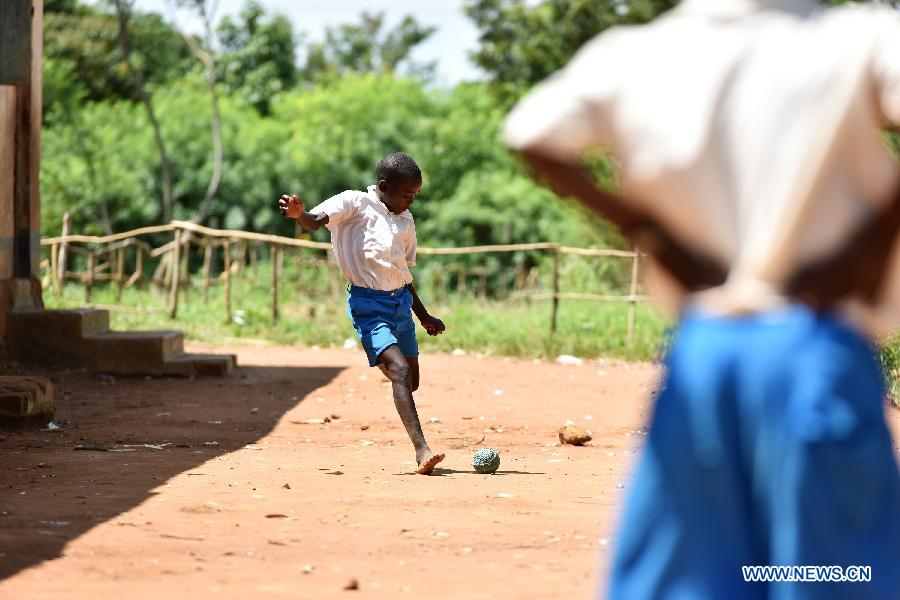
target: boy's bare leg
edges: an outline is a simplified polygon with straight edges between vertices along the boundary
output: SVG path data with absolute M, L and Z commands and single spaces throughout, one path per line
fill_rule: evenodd
M 392 383 L 394 402 L 398 413 L 415 448 L 417 462 L 419 466 L 417 472 L 421 474 L 429 474 L 439 462 L 443 460 L 446 455 L 433 453 L 426 443 L 412 395 L 413 388 L 413 367 L 410 363 L 415 361 L 415 387 L 418 388 L 418 359 L 407 359 L 397 345 L 392 345 L 383 351 L 380 357 L 382 369 L 386 374 Z
M 418 389 L 420 380 L 419 375 L 419 365 L 417 357 L 405 357 L 410 367 L 410 383 L 411 391 L 414 392 Z M 383 374 L 386 379 L 391 380 L 387 370 L 387 369 L 383 363 L 379 363 L 377 366 Z

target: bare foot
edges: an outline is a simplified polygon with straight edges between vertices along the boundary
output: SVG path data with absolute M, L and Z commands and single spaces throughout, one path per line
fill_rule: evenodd
M 440 453 L 438 454 L 434 454 L 420 462 L 418 467 L 416 473 L 424 475 L 431 474 L 437 464 L 446 458 L 444 453 Z

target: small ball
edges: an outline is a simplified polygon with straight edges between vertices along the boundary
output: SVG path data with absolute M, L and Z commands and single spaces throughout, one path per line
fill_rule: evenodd
M 500 465 L 500 457 L 498 452 L 492 448 L 482 448 L 475 453 L 472 462 L 474 469 L 479 473 L 488 474 L 496 472 Z

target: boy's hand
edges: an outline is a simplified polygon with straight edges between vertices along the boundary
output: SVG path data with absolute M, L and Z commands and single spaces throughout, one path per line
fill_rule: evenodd
M 304 206 L 299 196 L 295 195 L 282 195 L 278 202 L 278 207 L 281 215 L 288 218 L 297 219 L 304 211 Z
M 441 319 L 428 315 L 424 318 L 420 318 L 420 322 L 430 336 L 435 336 L 443 333 L 446 327 Z

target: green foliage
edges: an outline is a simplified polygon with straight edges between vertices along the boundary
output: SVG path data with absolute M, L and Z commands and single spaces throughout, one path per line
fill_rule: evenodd
M 299 86 L 294 60 L 294 33 L 286 17 L 267 14 L 260 4 L 251 1 L 237 18 L 224 18 L 217 27 L 221 117 L 224 152 L 223 176 L 207 221 L 212 225 L 294 235 L 294 225 L 277 214 L 273 202 L 284 192 L 301 193 L 310 207 L 344 189 L 363 189 L 373 181 L 373 167 L 381 156 L 401 149 L 413 155 L 424 170 L 425 186 L 414 208 L 422 246 L 525 241 L 557 241 L 580 245 L 604 245 L 621 242 L 608 227 L 592 227 L 590 219 L 531 181 L 504 148 L 498 134 L 505 110 L 482 84 L 462 84 L 451 90 L 429 89 L 421 77 L 397 77 L 397 72 L 421 71 L 411 61 L 410 52 L 433 32 L 409 17 L 393 28 L 385 28 L 382 15 L 363 15 L 361 23 L 331 29 L 323 44 L 311 46 L 303 77 L 315 79 Z M 45 64 L 45 122 L 42 183 L 45 196 L 44 232 L 58 235 L 64 211 L 73 211 L 78 232 L 121 231 L 160 221 L 162 189 L 160 159 L 147 115 L 138 105 L 118 47 L 116 17 L 73 0 L 50 5 Z M 179 33 L 157 15 L 134 13 L 131 24 L 134 61 L 147 79 L 172 168 L 174 217 L 188 220 L 196 215 L 213 171 L 209 92 L 200 65 Z M 535 266 L 533 257 L 504 255 L 503 266 Z M 207 9 L 201 0 L 177 0 L 177 4 Z M 315 67 L 314 54 L 324 61 Z
M 524 89 L 542 80 L 566 64 L 575 52 L 586 42 L 602 31 L 615 25 L 641 23 L 648 21 L 676 4 L 676 0 L 542 0 L 536 3 L 523 0 L 465 0 L 464 9 L 480 31 L 480 46 L 472 55 L 473 60 L 488 74 L 492 82 L 508 100 L 513 99 Z
M 473 61 L 487 73 L 494 88 L 504 102 L 511 103 L 525 90 L 564 66 L 582 45 L 606 29 L 619 25 L 641 24 L 651 20 L 677 4 L 676 0 L 465 0 L 464 9 L 480 31 L 479 48 L 472 53 Z M 869 0 L 869 3 L 900 6 L 900 0 Z M 848 4 L 855 0 L 829 0 L 827 4 Z
M 423 169 L 424 187 L 413 208 L 422 245 L 459 245 L 537 241 L 565 241 L 571 244 L 604 244 L 620 241 L 608 230 L 589 227 L 585 215 L 556 201 L 556 197 L 524 176 L 504 148 L 498 136 L 502 113 L 481 86 L 462 86 L 450 93 L 426 90 L 418 80 L 388 77 L 350 75 L 284 96 L 274 107 L 275 119 L 284 123 L 291 135 L 282 149 L 281 179 L 291 193 L 300 193 L 310 207 L 345 189 L 363 189 L 373 181 L 373 168 L 379 157 L 400 149 L 412 155 Z M 293 227 L 286 221 L 278 230 L 288 235 Z M 320 232 L 321 239 L 327 239 L 327 232 Z
M 42 137 L 43 158 L 41 173 L 42 207 L 42 224 L 45 234 L 59 235 L 63 212 L 73 211 L 73 231 L 88 234 L 101 234 L 119 230 L 126 224 L 147 223 L 157 220 L 155 196 L 157 156 L 143 109 L 137 105 L 121 101 L 88 104 L 71 114 L 66 122 L 44 130 Z
M 220 112 L 224 150 L 222 179 L 208 220 L 211 225 L 264 231 L 272 227 L 277 212 L 271 209 L 283 189 L 278 169 L 287 133 L 281 124 L 263 117 L 253 108 L 231 96 L 220 99 Z M 178 90 L 167 90 L 156 95 L 167 139 L 170 143 L 176 184 L 174 192 L 176 209 L 174 218 L 189 219 L 197 212 L 213 170 L 212 139 L 209 128 L 210 108 L 205 82 L 198 78 L 183 81 Z
M 621 238 L 607 225 L 562 202 L 526 176 L 504 148 L 498 134 L 503 114 L 482 85 L 463 85 L 451 91 L 427 90 L 419 80 L 370 75 L 348 75 L 280 95 L 274 102 L 272 115 L 264 116 L 239 98 L 224 96 L 220 102 L 224 156 L 222 179 L 208 222 L 214 226 L 294 235 L 294 224 L 278 215 L 273 203 L 283 193 L 300 193 L 310 207 L 346 189 L 363 189 L 374 181 L 373 168 L 381 156 L 400 149 L 409 152 L 423 168 L 425 185 L 413 209 L 417 220 L 420 244 L 435 246 L 554 241 L 570 245 L 621 246 Z M 44 234 L 58 235 L 65 210 L 73 211 L 76 232 L 123 231 L 160 220 L 158 205 L 148 199 L 160 196 L 159 159 L 145 114 L 137 104 L 105 101 L 73 106 L 70 118 L 45 129 L 42 181 L 45 197 Z M 208 92 L 198 72 L 156 92 L 155 101 L 173 166 L 175 218 L 189 219 L 197 212 L 212 171 Z M 504 254 L 491 258 L 491 269 L 536 266 L 534 256 Z M 329 233 L 321 229 L 316 238 L 326 242 Z M 502 283 L 491 280 L 491 290 Z
M 289 20 L 281 15 L 268 16 L 260 3 L 250 0 L 237 18 L 224 17 L 217 29 L 218 40 L 222 47 L 220 58 L 220 76 L 227 91 L 236 94 L 263 114 L 269 113 L 271 99 L 280 93 L 293 87 L 297 78 L 297 71 L 294 59 L 295 34 Z
M 102 230 L 121 231 L 160 221 L 158 206 L 153 200 L 160 194 L 159 159 L 143 107 L 125 102 L 98 102 L 83 106 L 66 121 L 44 129 L 42 178 L 43 206 L 42 224 L 45 234 L 58 235 L 64 211 L 72 211 L 75 231 L 98 233 Z M 212 225 L 225 225 L 227 215 L 232 215 L 228 223 L 232 227 L 265 230 L 285 223 L 271 207 L 284 188 L 277 167 L 282 161 L 282 151 L 287 132 L 281 124 L 261 116 L 251 107 L 230 97 L 220 101 L 225 153 L 222 180 L 209 220 Z M 198 74 L 182 81 L 177 88 L 165 88 L 155 95 L 165 136 L 169 142 L 175 182 L 175 218 L 189 219 L 196 213 L 212 172 L 212 139 L 208 124 L 210 108 L 205 82 Z
M 405 150 L 415 157 L 417 152 L 411 147 L 425 131 L 428 122 L 435 118 L 433 103 L 421 83 L 411 79 L 396 79 L 389 77 L 348 75 L 336 80 L 322 82 L 315 86 L 285 94 L 274 107 L 274 118 L 284 125 L 291 135 L 281 150 L 282 162 L 280 168 L 285 172 L 288 189 L 305 197 L 311 206 L 345 189 L 362 189 L 373 180 L 374 166 L 382 156 L 392 151 Z
M 889 395 L 894 404 L 900 408 L 900 335 L 895 335 L 881 344 L 880 353 L 881 362 L 887 385 Z
M 44 58 L 49 68 L 49 79 L 56 82 L 69 81 L 77 96 L 86 100 L 94 101 L 137 98 L 133 84 L 126 72 L 118 42 L 118 27 L 116 17 L 109 13 L 73 2 L 55 5 L 56 12 L 48 10 L 44 22 Z M 180 35 L 157 14 L 136 12 L 132 17 L 130 27 L 134 49 L 132 59 L 148 85 L 155 86 L 170 84 L 194 68 L 194 60 Z M 44 107 L 49 121 L 62 116 L 58 110 L 67 106 L 67 87 L 52 86 L 44 89 Z
M 393 29 L 387 30 L 384 25 L 384 13 L 374 13 L 362 12 L 359 24 L 348 24 L 326 28 L 325 40 L 308 44 L 306 48 L 306 63 L 303 69 L 303 78 L 313 81 L 325 76 L 331 76 L 353 73 L 359 74 L 366 73 L 387 74 L 403 71 L 406 75 L 430 76 L 433 71 L 434 64 L 421 65 L 413 61 L 410 56 L 412 50 L 432 34 L 436 28 L 424 26 L 411 16 L 407 16 Z

